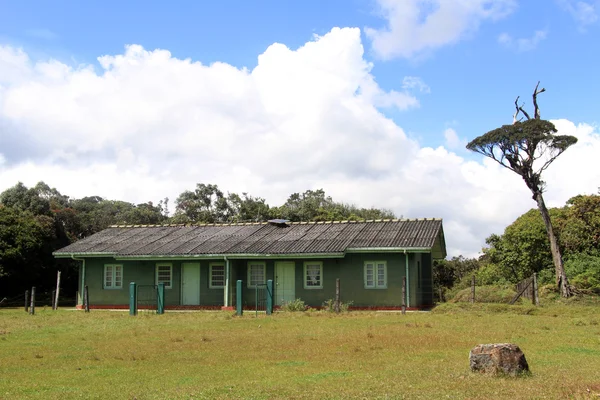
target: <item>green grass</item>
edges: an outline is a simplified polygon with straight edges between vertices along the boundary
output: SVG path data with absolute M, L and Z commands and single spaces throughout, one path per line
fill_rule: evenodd
M 272 316 L 250 314 L 237 318 L 228 312 L 172 313 L 131 317 L 125 312 L 94 311 L 88 314 L 79 311 L 39 309 L 34 317 L 20 310 L 0 310 L 0 399 L 153 399 L 242 398 L 265 399 L 279 398 L 302 399 L 346 398 L 469 399 L 597 398 L 600 391 L 600 317 L 598 305 L 571 303 L 539 307 L 494 305 L 446 304 L 429 313 L 410 313 L 404 316 L 397 313 L 353 312 L 341 315 L 324 312 L 278 313 Z M 477 343 L 514 342 L 525 352 L 532 374 L 521 378 L 483 376 L 469 372 L 468 352 Z

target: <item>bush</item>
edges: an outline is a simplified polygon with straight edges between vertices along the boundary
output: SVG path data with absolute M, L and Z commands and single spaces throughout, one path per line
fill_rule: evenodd
M 284 311 L 294 312 L 301 311 L 305 311 L 307 308 L 305 302 L 298 298 L 292 301 L 286 302 L 281 306 L 281 310 Z
M 570 283 L 580 289 L 588 290 L 595 293 L 600 293 L 600 257 L 584 254 L 577 254 L 569 256 L 565 261 L 565 271 Z
M 324 302 L 322 306 L 325 311 L 334 312 L 335 312 L 335 300 L 331 299 L 329 299 Z M 340 312 L 347 312 L 349 311 L 349 307 L 354 303 L 351 301 L 345 303 L 340 301 Z

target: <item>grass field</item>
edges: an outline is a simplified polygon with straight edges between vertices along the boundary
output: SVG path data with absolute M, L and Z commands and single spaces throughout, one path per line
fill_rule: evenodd
M 237 318 L 229 312 L 171 313 L 130 317 L 126 312 L 94 311 L 88 314 L 79 311 L 38 309 L 34 317 L 21 310 L 0 309 L 0 398 L 7 399 L 113 399 L 280 398 L 303 399 L 344 398 L 475 399 L 600 398 L 600 318 L 598 305 L 557 304 L 542 307 L 486 305 L 444 305 L 429 313 L 415 313 L 355 312 L 339 315 L 324 312 L 278 313 L 272 316 L 248 314 Z M 526 355 L 532 374 L 518 378 L 486 376 L 469 372 L 468 352 L 475 344 L 510 341 L 518 344 Z

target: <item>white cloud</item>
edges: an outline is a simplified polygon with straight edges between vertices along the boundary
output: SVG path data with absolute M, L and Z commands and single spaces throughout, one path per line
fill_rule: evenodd
M 429 93 L 431 92 L 430 88 L 421 78 L 413 76 L 405 76 L 403 79 L 403 83 L 402 85 L 405 90 L 417 90 L 422 93 Z
M 508 48 L 519 52 L 523 52 L 530 51 L 536 48 L 540 42 L 544 40 L 547 36 L 547 30 L 536 30 L 533 35 L 529 38 L 519 38 L 515 39 L 507 33 L 503 33 L 499 35 L 498 39 L 498 43 Z
M 0 102 L 0 191 L 21 181 L 30 186 L 41 180 L 73 197 L 95 195 L 138 203 L 175 197 L 198 182 L 218 184 L 223 190 L 265 197 L 270 204 L 279 205 L 293 192 L 322 188 L 335 199 L 363 206 L 386 207 L 405 217 L 442 217 L 450 254 L 475 255 L 487 235 L 501 230 L 519 215 L 535 205 L 523 182 L 514 174 L 491 161 L 472 162 L 448 150 L 463 145 L 456 131 L 446 130 L 447 148 L 422 147 L 407 137 L 402 129 L 376 109 L 385 104 L 404 109 L 418 104 L 417 100 L 402 92 L 386 92 L 377 85 L 364 58 L 358 29 L 336 29 L 294 51 L 276 43 L 259 56 L 258 66 L 252 70 L 238 69 L 224 63 L 204 64 L 175 58 L 166 50 L 148 51 L 139 46 L 129 46 L 123 54 L 100 57 L 102 69 L 99 73 L 90 66 L 72 67 L 53 61 L 32 63 L 25 53 L 6 47 L 0 51 L 0 71 L 12 71 L 4 77 Z M 591 126 L 556 121 L 560 131 L 577 135 L 581 141 L 557 160 L 546 173 L 548 204 L 556 207 L 575 194 L 596 191 L 600 177 L 600 136 Z
M 557 0 L 558 4 L 571 15 L 578 25 L 578 26 L 581 31 L 585 31 L 587 26 L 595 23 L 599 20 L 598 13 L 600 6 L 600 1 L 562 0 Z
M 446 147 L 451 150 L 462 149 L 466 146 L 467 142 L 466 140 L 459 138 L 458 133 L 452 128 L 447 128 L 444 132 L 444 136 Z
M 365 32 L 368 38 L 372 40 L 373 49 L 376 55 L 383 59 L 389 59 L 397 57 L 409 58 L 421 55 L 441 47 L 455 43 L 477 30 L 482 21 L 500 19 L 513 12 L 516 7 L 516 0 L 465 0 L 455 1 L 433 0 L 376 0 L 382 17 L 386 22 L 386 26 L 378 29 L 366 28 Z

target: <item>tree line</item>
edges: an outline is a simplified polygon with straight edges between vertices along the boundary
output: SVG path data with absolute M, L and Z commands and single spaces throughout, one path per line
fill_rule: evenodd
M 444 290 L 460 289 L 468 286 L 472 275 L 476 275 L 476 281 L 481 285 L 495 285 L 514 284 L 537 273 L 541 285 L 554 285 L 554 262 L 545 224 L 542 217 L 537 209 L 530 209 L 505 228 L 503 234 L 493 234 L 488 237 L 481 256 L 477 258 L 467 258 L 460 256 L 439 262 L 434 271 L 435 284 Z M 549 209 L 549 213 L 564 263 L 565 272 L 575 290 L 592 294 L 600 294 L 600 191 L 599 194 L 576 196 L 568 200 L 564 206 Z
M 41 182 L 29 188 L 20 182 L 0 194 L 0 299 L 19 293 L 28 287 L 51 288 L 58 269 L 62 271 L 66 292 L 74 294 L 77 286 L 77 270 L 73 261 L 53 259 L 52 252 L 69 244 L 116 224 L 144 224 L 222 223 L 258 222 L 281 217 L 293 222 L 310 221 L 383 219 L 396 217 L 392 211 L 384 209 L 358 207 L 354 205 L 335 201 L 321 189 L 291 194 L 283 205 L 271 207 L 264 198 L 253 196 L 247 193 L 225 193 L 215 184 L 198 183 L 194 190 L 186 190 L 177 197 L 172 215 L 169 210 L 169 199 L 165 198 L 156 204 L 151 202 L 136 204 L 94 196 L 71 198 Z

